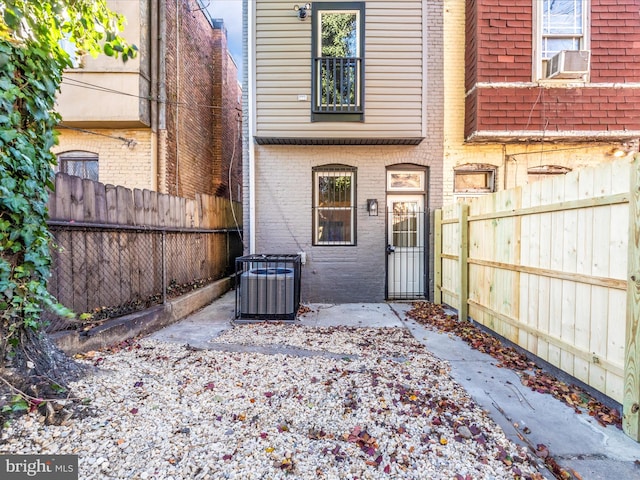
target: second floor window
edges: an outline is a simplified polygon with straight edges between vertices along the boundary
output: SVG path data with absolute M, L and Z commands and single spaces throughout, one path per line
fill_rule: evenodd
M 345 121 L 362 121 L 363 105 L 363 93 L 364 63 L 363 59 L 364 41 L 364 2 L 313 2 L 313 27 L 313 106 L 314 120 Z
M 542 55 L 544 59 L 548 59 L 555 54 L 562 50 L 578 50 L 582 49 L 582 44 L 584 28 L 583 14 L 584 0 L 544 0 L 542 17 L 543 21 L 542 32 Z
M 587 42 L 588 26 L 589 0 L 534 0 L 535 13 L 538 19 L 537 26 L 538 33 L 536 43 L 539 52 L 537 62 L 537 78 L 547 77 L 547 63 L 555 55 L 562 51 L 588 50 Z

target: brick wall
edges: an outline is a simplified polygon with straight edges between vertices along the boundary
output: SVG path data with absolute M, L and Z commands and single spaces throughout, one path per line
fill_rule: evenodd
M 468 0 L 467 5 L 467 61 L 465 137 L 469 138 L 474 132 L 491 131 L 545 132 L 583 132 L 587 135 L 599 132 L 640 130 L 640 122 L 633 112 L 640 103 L 640 89 L 630 83 L 637 82 L 640 77 L 640 18 L 638 0 L 591 0 L 591 70 L 589 82 L 582 86 L 563 84 L 532 86 L 532 39 L 533 3 L 529 0 Z M 496 85 L 478 85 L 477 83 L 503 83 Z
M 640 82 L 640 2 L 636 0 L 592 0 L 591 57 L 591 82 Z
M 180 1 L 176 13 L 176 2 L 167 2 L 166 62 L 167 82 L 167 157 L 165 173 L 162 183 L 163 191 L 192 198 L 196 193 L 217 194 L 227 194 L 228 170 L 232 148 L 228 136 L 234 134 L 237 127 L 230 133 L 225 131 L 236 120 L 235 102 L 231 112 L 228 106 L 229 98 L 237 98 L 236 82 L 229 82 L 229 78 L 236 77 L 235 66 L 227 57 L 225 33 L 223 28 L 213 28 L 201 10 L 194 9 L 194 2 Z M 226 92 L 228 86 L 232 91 Z
M 442 198 L 442 180 L 438 164 L 441 160 L 430 156 L 428 143 L 417 146 L 354 147 L 336 146 L 256 146 L 256 253 L 306 253 L 307 262 L 302 271 L 302 299 L 306 302 L 375 302 L 384 300 L 386 265 L 386 167 L 409 162 L 429 167 L 430 180 L 428 185 L 430 198 Z M 337 163 L 357 168 L 356 203 L 356 246 L 312 246 L 312 167 Z M 376 198 L 379 203 L 379 216 L 369 216 L 365 206 L 368 198 Z
M 94 129 L 89 132 L 60 128 L 59 144 L 51 150 L 56 154 L 77 150 L 98 154 L 99 176 L 99 181 L 106 184 L 120 185 L 130 188 L 148 189 L 152 190 L 156 188 L 152 162 L 152 145 L 153 137 L 149 129 Z
M 466 13 L 465 18 L 465 35 L 458 39 L 466 46 L 465 51 L 465 70 L 466 74 L 465 83 L 465 87 L 466 91 L 470 91 L 477 81 L 477 64 L 478 62 L 477 55 L 479 36 L 478 32 L 477 9 L 478 9 L 477 0 L 466 0 L 466 8 L 462 13 Z M 451 10 L 456 11 L 459 5 L 454 4 L 450 6 Z M 457 43 L 453 45 L 461 45 Z
M 586 133 L 611 130 L 616 131 L 631 130 L 640 131 L 640 116 L 636 113 L 640 102 L 640 88 L 607 88 L 603 87 L 593 88 L 555 88 L 533 87 L 527 88 L 503 87 L 492 89 L 485 89 L 469 96 L 466 104 L 477 111 L 477 129 L 481 131 L 492 130 L 502 131 L 513 130 L 542 130 L 552 133 L 556 131 L 582 131 Z
M 532 68 L 532 10 L 533 2 L 529 0 L 477 0 L 477 5 L 475 31 L 477 35 L 473 47 L 475 52 L 477 75 L 477 80 L 481 82 L 497 82 L 530 81 Z
M 238 81 L 238 70 L 227 49 L 227 40 L 224 28 L 214 29 L 214 70 L 213 91 L 215 104 L 213 130 L 214 152 L 214 160 L 213 169 L 215 194 L 227 197 L 231 191 L 232 197 L 239 202 L 242 198 L 242 134 L 241 130 L 242 114 L 241 90 Z M 231 167 L 231 187 L 229 183 L 229 171 Z

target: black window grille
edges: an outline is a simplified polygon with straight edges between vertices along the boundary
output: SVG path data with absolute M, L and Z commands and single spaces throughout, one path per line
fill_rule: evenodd
M 352 167 L 336 165 L 313 168 L 313 245 L 355 245 L 356 241 L 355 219 L 356 203 L 356 169 Z

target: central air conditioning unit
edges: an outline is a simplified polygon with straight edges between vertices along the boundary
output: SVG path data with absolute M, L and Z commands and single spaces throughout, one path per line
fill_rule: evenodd
M 236 319 L 245 320 L 249 319 L 260 320 L 295 320 L 300 303 L 301 254 L 255 254 L 236 258 Z
M 553 79 L 580 79 L 585 75 L 589 73 L 590 61 L 590 51 L 586 50 L 562 50 L 552 57 L 547 62 L 547 73 L 546 78 Z
M 253 268 L 241 274 L 240 286 L 241 298 L 241 314 L 246 315 L 272 315 L 276 314 L 285 315 L 294 314 L 294 270 L 290 268 L 268 267 L 266 268 Z

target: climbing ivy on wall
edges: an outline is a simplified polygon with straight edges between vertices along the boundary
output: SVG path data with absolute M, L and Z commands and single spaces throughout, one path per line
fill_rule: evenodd
M 48 189 L 52 188 L 53 167 L 56 160 L 50 149 L 56 142 L 55 127 L 61 118 L 54 110 L 55 98 L 60 86 L 64 69 L 72 66 L 72 60 L 86 54 L 95 56 L 101 52 L 126 61 L 135 56 L 137 48 L 127 43 L 118 33 L 124 28 L 124 18 L 110 11 L 103 0 L 4 0 L 0 5 L 0 331 L 0 360 L 6 358 L 19 343 L 30 337 L 24 332 L 37 332 L 41 326 L 40 316 L 44 307 L 63 315 L 72 315 L 46 291 L 51 262 L 50 250 L 52 238 L 46 226 Z

